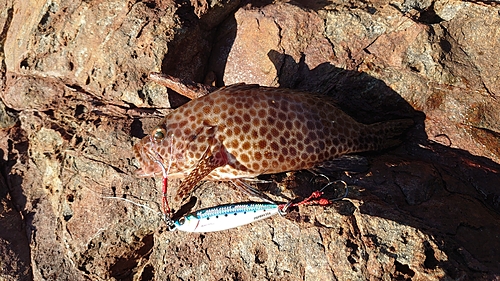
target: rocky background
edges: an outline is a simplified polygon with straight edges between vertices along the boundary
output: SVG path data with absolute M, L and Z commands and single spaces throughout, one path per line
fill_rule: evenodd
M 312 1 L 164 0 L 130 1 L 8 0 L 0 2 L 0 280 L 439 280 L 500 279 L 500 53 L 500 5 L 494 1 L 421 0 L 322 0 Z M 236 229 L 215 233 L 197 234 L 167 231 L 158 213 L 160 200 L 160 179 L 140 179 L 133 176 L 138 165 L 132 154 L 132 146 L 167 113 L 188 100 L 146 78 L 153 71 L 219 86 L 240 82 L 302 89 L 335 97 L 340 107 L 361 122 L 368 123 L 411 116 L 417 122 L 400 148 L 364 155 L 369 161 L 369 170 L 361 173 L 332 173 L 331 179 L 342 179 L 349 184 L 349 197 L 328 207 L 303 207 L 291 211 L 286 217 L 278 216 Z M 193 209 L 249 199 L 226 184 L 206 182 L 193 193 Z M 261 189 L 291 197 L 307 196 L 315 187 L 308 172 L 268 176 L 278 184 L 258 185 Z M 171 191 L 179 182 L 170 182 Z

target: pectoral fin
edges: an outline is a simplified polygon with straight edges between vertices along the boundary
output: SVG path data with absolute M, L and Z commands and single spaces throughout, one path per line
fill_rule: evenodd
M 175 200 L 179 201 L 185 199 L 188 194 L 192 192 L 198 183 L 215 169 L 219 167 L 225 166 L 227 163 L 227 153 L 223 147 L 219 147 L 216 151 L 216 153 L 212 153 L 209 149 L 205 152 L 203 156 L 191 172 L 187 176 L 182 183 L 179 188 L 176 195 Z

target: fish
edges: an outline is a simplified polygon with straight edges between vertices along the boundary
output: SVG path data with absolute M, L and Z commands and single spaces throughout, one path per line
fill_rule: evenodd
M 414 124 L 412 118 L 392 120 L 373 124 L 359 123 L 343 111 L 333 102 L 324 96 L 291 89 L 267 87 L 242 83 L 224 87 L 199 98 L 194 99 L 172 111 L 146 136 L 134 146 L 134 153 L 141 167 L 135 173 L 141 177 L 150 177 L 163 174 L 157 160 L 169 167 L 169 178 L 180 178 L 182 181 L 176 192 L 175 200 L 183 200 L 193 191 L 200 181 L 234 181 L 253 178 L 263 174 L 271 174 L 315 168 L 343 155 L 389 148 L 401 144 L 401 135 Z

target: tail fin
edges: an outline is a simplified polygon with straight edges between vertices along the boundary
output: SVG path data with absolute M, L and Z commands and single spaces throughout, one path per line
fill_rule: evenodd
M 395 120 L 387 121 L 373 124 L 367 126 L 367 133 L 361 138 L 369 140 L 368 143 L 370 143 L 370 150 L 381 150 L 396 146 L 402 143 L 401 137 L 415 122 L 411 119 L 399 119 Z

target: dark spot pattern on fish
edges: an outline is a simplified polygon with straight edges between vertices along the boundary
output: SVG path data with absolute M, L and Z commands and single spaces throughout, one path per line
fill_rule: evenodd
M 312 168 L 325 162 L 346 154 L 387 148 L 399 144 L 399 136 L 414 123 L 411 119 L 402 119 L 367 125 L 357 122 L 333 104 L 325 101 L 317 95 L 287 89 L 264 87 L 253 85 L 239 84 L 225 87 L 203 97 L 191 101 L 175 110 L 166 117 L 151 134 L 135 145 L 135 154 L 141 165 L 138 175 L 151 176 L 161 173 L 160 168 L 153 160 L 161 160 L 165 166 L 170 166 L 169 178 L 185 178 L 177 197 L 185 197 L 194 186 L 186 186 L 185 182 L 195 186 L 199 180 L 227 180 L 252 177 L 259 175 Z M 154 135 L 158 127 L 165 131 L 164 140 L 154 140 Z

